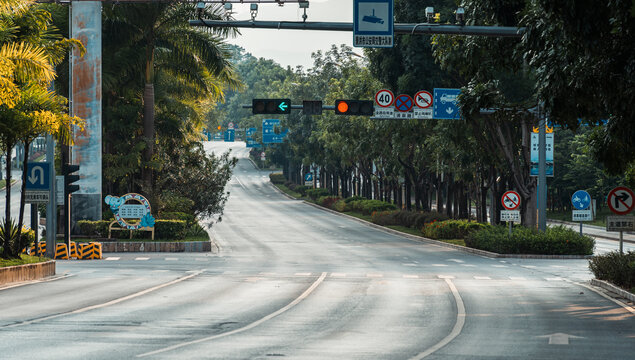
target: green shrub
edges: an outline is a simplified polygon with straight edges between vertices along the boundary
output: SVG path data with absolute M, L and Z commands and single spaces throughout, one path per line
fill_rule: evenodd
M 328 189 L 320 188 L 316 189 L 309 189 L 306 191 L 306 195 L 310 197 L 312 200 L 316 201 L 321 197 L 328 196 L 330 195 Z
M 186 237 L 187 231 L 187 225 L 186 221 L 180 220 L 156 220 L 155 227 L 155 239 L 182 240 Z
M 108 234 L 109 226 L 112 221 L 104 220 L 95 221 L 83 220 L 79 220 L 77 224 L 79 228 L 81 234 L 87 236 L 96 236 L 102 238 L 107 238 Z
M 377 211 L 371 214 L 371 221 L 376 224 L 379 225 L 384 226 L 399 225 L 399 224 L 396 220 L 396 215 L 395 217 L 396 212 L 392 211 Z
M 189 227 L 197 223 L 194 215 L 189 214 L 181 212 L 162 212 L 159 216 L 160 219 L 165 220 L 181 220 L 186 221 L 188 227 Z
M 167 191 L 161 194 L 160 203 L 160 207 L 161 213 L 166 212 L 174 212 L 193 213 L 192 209 L 193 209 L 195 202 L 192 200 L 186 197 L 178 195 L 172 192 Z
M 322 206 L 330 209 L 334 209 L 334 204 L 338 202 L 338 201 L 342 199 L 336 196 L 323 196 L 318 199 L 317 203 Z
M 284 184 L 286 180 L 286 179 L 282 173 L 272 173 L 268 176 L 270 177 L 270 181 L 274 184 Z
M 491 226 L 491 225 L 465 220 L 446 220 L 444 221 L 435 221 L 425 224 L 421 230 L 424 236 L 433 239 L 463 239 L 471 233 Z
M 188 227 L 186 232 L 186 236 L 190 237 L 203 237 L 208 235 L 206 230 L 196 222 Z
M 366 200 L 366 198 L 359 196 L 354 196 L 344 199 L 345 203 L 348 203 L 346 204 L 353 202 L 353 201 Z
M 531 254 L 554 255 L 591 255 L 595 244 L 594 239 L 585 235 L 581 235 L 575 231 L 561 226 L 549 228 L 543 233 L 536 230 L 520 226 L 513 229 L 511 238 L 508 234 L 508 228 L 504 226 L 497 226 L 495 227 L 487 227 L 481 230 L 469 234 L 465 239 L 466 246 L 503 254 Z
M 395 210 L 398 208 L 393 204 L 378 200 L 361 200 L 361 212 L 366 215 L 372 215 L 373 212 L 378 212 L 390 210 Z
M 343 212 L 348 211 L 350 210 L 347 210 L 347 205 L 348 205 L 345 200 L 341 199 L 334 203 L 333 205 L 333 209 L 339 212 Z
M 624 254 L 615 251 L 605 254 L 596 256 L 589 261 L 589 268 L 597 279 L 604 280 L 630 291 L 635 287 L 635 252 L 631 251 Z
M 294 190 L 294 191 L 298 193 L 302 196 L 306 196 L 306 192 L 310 189 L 312 189 L 312 187 L 303 185 L 297 185 Z

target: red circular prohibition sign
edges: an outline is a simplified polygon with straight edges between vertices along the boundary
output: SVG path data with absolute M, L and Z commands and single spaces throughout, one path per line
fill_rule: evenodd
M 618 215 L 624 215 L 630 213 L 635 207 L 635 195 L 632 190 L 626 187 L 619 186 L 615 188 L 610 191 L 607 197 L 607 204 L 610 210 L 614 213 Z
M 504 208 L 508 210 L 517 210 L 520 205 L 520 196 L 517 192 L 513 191 L 508 191 L 503 194 L 501 201 Z

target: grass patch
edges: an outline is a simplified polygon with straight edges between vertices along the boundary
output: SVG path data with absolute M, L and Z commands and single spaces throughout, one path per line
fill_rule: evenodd
M 302 198 L 302 195 L 299 193 L 293 191 L 283 184 L 275 184 L 273 185 L 279 188 L 277 189 L 279 189 L 288 195 L 298 199 Z
M 354 212 L 343 212 L 343 213 L 356 218 L 369 222 L 372 222 L 372 217 L 369 215 L 365 215 L 360 213 Z
M 423 235 L 420 230 L 399 225 L 388 225 L 384 227 L 386 227 L 400 232 L 405 233 L 416 236 L 423 237 Z
M 456 245 L 463 246 L 465 247 L 466 245 L 464 239 L 446 239 L 442 240 L 437 240 L 440 241 Z
M 615 215 L 608 208 L 604 207 L 597 212 L 594 221 L 587 222 L 583 222 L 584 224 L 589 225 L 593 225 L 597 226 L 606 227 L 606 216 L 611 216 Z M 572 222 L 572 211 L 559 211 L 555 212 L 547 211 L 547 218 L 557 220 L 563 221 Z
M 21 254 L 19 259 L 0 259 L 0 267 L 6 267 L 22 265 L 27 264 L 39 263 L 44 262 L 50 260 L 46 257 L 42 257 L 30 256 L 25 254 Z

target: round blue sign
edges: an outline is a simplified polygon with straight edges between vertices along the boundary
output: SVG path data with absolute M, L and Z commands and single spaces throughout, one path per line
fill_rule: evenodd
M 313 180 L 313 176 L 312 173 L 306 173 L 305 176 L 305 181 L 311 181 Z
M 578 210 L 582 210 L 587 209 L 590 205 L 591 201 L 591 197 L 588 192 L 587 192 L 583 190 L 577 190 L 573 195 L 571 201 L 573 206 Z
M 412 98 L 408 95 L 404 94 L 397 96 L 394 102 L 394 105 L 397 110 L 401 112 L 406 112 L 410 111 L 413 107 L 414 103 Z

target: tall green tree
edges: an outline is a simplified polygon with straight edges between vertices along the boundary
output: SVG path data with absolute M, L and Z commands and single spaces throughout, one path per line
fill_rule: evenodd
M 238 84 L 228 60 L 230 56 L 222 41 L 222 37 L 228 34 L 228 30 L 217 30 L 205 31 L 189 26 L 187 20 L 198 16 L 195 4 L 154 3 L 110 7 L 106 9 L 106 26 L 110 34 L 121 41 L 120 45 L 123 49 L 119 54 L 120 58 L 124 53 L 128 56 L 126 63 L 143 74 L 143 110 L 142 114 L 145 145 L 143 153 L 142 186 L 149 194 L 153 194 L 153 159 L 156 140 L 155 107 L 156 81 L 161 71 L 172 76 L 176 86 L 182 85 L 190 89 L 194 89 L 202 95 L 222 99 L 224 86 L 236 87 Z M 221 5 L 211 5 L 202 10 L 201 16 L 205 18 L 220 18 L 222 9 Z

